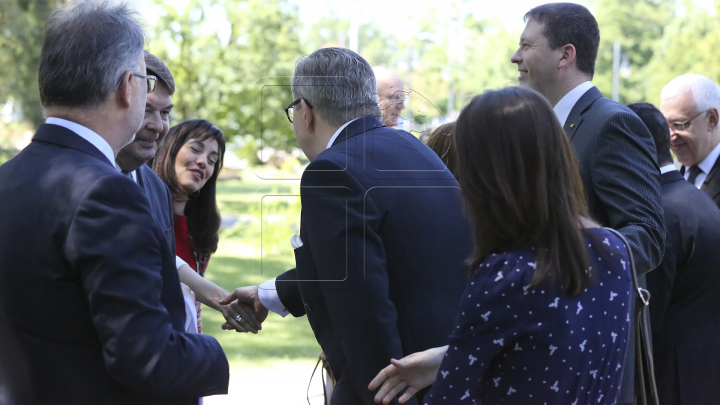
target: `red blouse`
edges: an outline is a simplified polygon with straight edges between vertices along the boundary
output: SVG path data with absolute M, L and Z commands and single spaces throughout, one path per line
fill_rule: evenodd
M 176 250 L 176 255 L 186 262 L 191 268 L 197 272 L 197 264 L 194 253 L 190 244 L 189 233 L 187 221 L 187 217 L 175 214 L 174 215 L 174 227 Z
M 201 276 L 204 277 L 205 271 L 209 262 L 210 257 L 209 256 L 203 260 L 198 260 L 197 256 L 193 250 L 190 242 L 190 238 L 187 220 L 186 216 L 174 214 L 174 229 L 176 249 L 176 255 L 186 262 L 187 264 Z M 198 333 L 202 333 L 202 327 L 201 308 L 200 304 L 197 300 L 195 303 L 197 309 Z

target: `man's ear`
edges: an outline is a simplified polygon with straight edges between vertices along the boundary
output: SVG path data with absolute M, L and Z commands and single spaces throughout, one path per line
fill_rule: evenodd
M 575 62 L 576 58 L 576 50 L 573 44 L 566 44 L 561 48 L 562 56 L 558 66 L 558 68 L 564 68 L 568 67 Z
M 315 119 L 313 110 L 308 106 L 304 99 L 302 99 L 301 102 L 303 117 L 307 129 L 310 133 L 314 133 L 314 129 Z
M 116 99 L 118 104 L 122 107 L 126 108 L 131 105 L 131 82 L 134 78 L 132 72 L 128 71 L 123 74 L 123 75 L 117 90 L 116 95 Z
M 715 130 L 718 126 L 718 123 L 720 118 L 718 114 L 718 110 L 715 108 L 711 108 L 707 113 L 709 124 L 708 130 L 711 131 Z

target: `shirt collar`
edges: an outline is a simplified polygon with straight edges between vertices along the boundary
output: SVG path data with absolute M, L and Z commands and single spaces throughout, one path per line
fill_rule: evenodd
M 674 164 L 669 164 L 660 168 L 660 173 L 663 174 L 673 171 L 677 171 L 677 169 Z
M 702 162 L 697 165 L 704 173 L 709 174 L 712 168 L 720 155 L 720 143 L 719 143 Z
M 572 109 L 581 97 L 589 90 L 593 87 L 591 81 L 587 81 L 582 83 L 569 92 L 555 105 L 554 110 L 562 126 L 564 126 L 567 119 Z
M 90 143 L 106 156 L 113 166 L 116 166 L 114 153 L 108 142 L 95 132 L 77 123 L 63 119 L 54 117 L 48 117 L 46 120 L 46 124 L 50 124 L 60 126 L 72 131 Z
M 355 121 L 360 118 L 356 118 L 343 124 L 334 134 L 330 139 L 327 145 L 326 149 L 329 149 L 342 131 L 344 129 L 351 123 Z

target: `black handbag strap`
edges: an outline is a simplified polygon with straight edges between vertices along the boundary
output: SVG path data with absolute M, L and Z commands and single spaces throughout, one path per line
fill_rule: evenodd
M 650 295 L 649 291 L 641 287 L 638 282 L 634 259 L 630 245 L 622 234 L 611 228 L 603 228 L 611 232 L 621 240 L 625 245 L 628 252 L 628 256 L 631 269 L 631 275 L 633 283 L 633 288 L 636 294 L 635 301 L 634 319 L 635 333 L 635 350 L 637 377 L 636 383 L 638 398 L 638 404 L 643 405 L 659 405 L 659 398 L 655 379 L 651 340 L 649 328 L 647 321 L 648 317 L 648 308 L 650 300 Z

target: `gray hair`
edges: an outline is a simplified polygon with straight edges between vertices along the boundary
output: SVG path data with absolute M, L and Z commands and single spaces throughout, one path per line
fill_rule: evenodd
M 368 115 L 381 116 L 376 96 L 376 85 L 374 73 L 369 63 L 358 54 L 350 50 L 342 48 L 322 48 L 300 59 L 296 65 L 291 88 L 294 98 L 304 98 L 320 116 L 330 124 L 340 126 L 353 119 Z
M 695 103 L 695 106 L 698 112 L 705 111 L 714 108 L 720 110 L 720 88 L 711 79 L 699 74 L 684 74 L 670 81 L 661 91 L 661 99 L 665 99 L 686 92 L 690 92 Z
M 39 77 L 39 86 L 42 105 L 46 107 L 55 106 L 91 108 L 98 107 L 107 101 L 111 93 L 117 90 L 119 81 L 122 75 L 136 66 L 143 54 L 145 34 L 139 22 L 139 15 L 126 4 L 113 5 L 107 2 L 89 1 L 81 1 L 71 3 L 52 12 L 46 24 L 46 31 L 40 58 Z

